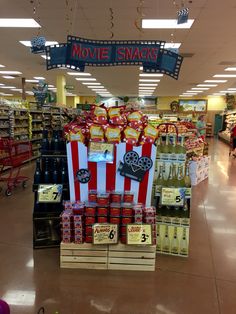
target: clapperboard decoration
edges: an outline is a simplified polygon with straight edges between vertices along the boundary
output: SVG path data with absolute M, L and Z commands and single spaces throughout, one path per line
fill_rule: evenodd
M 31 41 L 31 52 L 35 54 L 39 54 L 45 52 L 45 49 L 46 41 L 45 37 L 41 36 L 37 37 L 33 37 Z
M 146 172 L 150 170 L 153 164 L 152 160 L 148 157 L 147 156 L 139 157 L 138 153 L 134 151 L 130 151 L 125 154 L 123 159 L 124 163 L 122 162 L 121 161 L 118 170 L 120 174 L 121 175 L 140 182 L 142 181 Z
M 38 104 L 40 104 L 42 106 L 45 102 L 48 95 L 48 84 L 44 83 L 46 82 L 42 80 L 40 80 L 37 86 L 38 87 L 33 87 L 33 90 L 34 96 Z
M 184 8 L 180 9 L 177 13 L 177 24 L 182 24 L 187 23 L 189 14 L 189 8 Z

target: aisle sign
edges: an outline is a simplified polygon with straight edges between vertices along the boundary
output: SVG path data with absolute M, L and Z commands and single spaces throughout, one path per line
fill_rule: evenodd
M 127 244 L 130 245 L 152 245 L 152 229 L 150 224 L 128 224 L 127 227 Z
M 118 242 L 118 225 L 116 224 L 108 224 L 104 223 L 106 224 L 94 224 L 93 227 L 93 244 L 99 245 L 100 244 L 104 245 L 105 244 L 117 244 Z
M 182 206 L 184 205 L 185 195 L 185 188 L 162 188 L 161 195 L 161 205 L 166 206 Z
M 41 184 L 43 185 L 39 185 L 38 192 L 38 203 L 60 203 L 61 201 L 62 193 L 63 189 L 63 185 L 61 184 Z

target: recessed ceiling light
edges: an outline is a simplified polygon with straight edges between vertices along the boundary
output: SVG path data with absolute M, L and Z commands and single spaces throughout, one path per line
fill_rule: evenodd
M 219 85 L 215 84 L 199 84 L 196 86 L 203 87 L 215 87 Z
M 5 66 L 1 64 L 0 63 L 0 68 L 4 68 Z
M 8 79 L 15 79 L 15 77 L 11 76 L 2 76 L 3 78 Z
M 225 83 L 228 81 L 226 80 L 206 80 L 203 82 L 208 83 Z
M 189 20 L 185 23 L 181 24 L 177 24 L 177 20 L 175 19 L 143 19 L 142 22 L 142 28 L 155 29 L 177 29 L 175 28 L 187 29 L 191 28 L 192 25 L 194 21 L 194 19 L 187 19 Z
M 76 78 L 76 80 L 81 81 L 96 81 L 96 79 L 94 78 Z
M 157 84 L 150 84 L 146 83 L 148 84 L 143 83 L 139 83 L 139 86 L 145 86 L 143 87 L 148 86 L 155 86 L 155 87 L 159 85 Z
M 160 80 L 156 79 L 139 79 L 139 82 L 160 82 Z
M 0 86 L 0 88 L 5 89 L 12 89 L 17 87 L 11 86 Z
M 31 46 L 31 41 L 19 41 L 20 43 L 27 47 L 31 47 L 32 45 Z M 56 45 L 59 43 L 56 41 L 46 41 L 45 46 Z
M 138 75 L 141 77 L 163 77 L 163 74 L 156 73 L 150 74 L 152 73 L 142 73 Z
M 0 86 L 4 86 L 5 84 L 0 83 Z
M 34 79 L 30 80 L 32 79 L 26 79 L 25 82 L 32 83 L 38 83 L 39 80 Z
M 209 90 L 211 88 L 202 87 L 204 88 L 192 88 L 192 90 L 197 90 L 201 91 L 205 90 Z
M 67 72 L 68 75 L 75 76 L 91 76 L 91 74 L 90 73 L 76 72 Z
M 101 83 L 85 82 L 82 82 L 83 85 L 101 85 Z
M 224 71 L 236 71 L 236 67 L 228 67 L 224 69 L 226 70 Z
M 39 80 L 45 80 L 45 78 L 43 77 L 34 77 L 34 79 Z
M 225 78 L 223 77 L 228 78 L 235 78 L 236 76 L 236 74 L 217 74 L 212 77 L 218 77 L 221 78 L 219 77 Z
M 0 74 L 9 75 L 16 75 L 23 74 L 21 72 L 17 71 L 0 71 Z
M 13 28 L 11 27 L 24 28 L 41 28 L 41 26 L 33 19 L 15 18 L 0 18 L 0 27 L 6 27 Z

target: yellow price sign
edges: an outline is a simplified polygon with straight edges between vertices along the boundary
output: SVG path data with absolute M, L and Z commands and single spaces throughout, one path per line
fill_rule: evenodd
M 97 244 L 97 245 L 101 244 L 105 245 L 106 244 L 117 244 L 118 242 L 118 225 L 116 224 L 109 224 L 103 223 L 105 224 L 94 224 L 93 227 L 93 244 Z
M 39 185 L 38 192 L 38 202 L 41 203 L 60 203 L 61 201 L 62 193 L 63 189 L 63 185 L 59 184 L 41 184 L 43 185 Z
M 182 206 L 184 205 L 185 195 L 185 188 L 162 188 L 161 193 L 161 205 L 166 206 Z
M 127 244 L 130 245 L 152 245 L 152 229 L 150 224 L 128 224 L 127 227 Z

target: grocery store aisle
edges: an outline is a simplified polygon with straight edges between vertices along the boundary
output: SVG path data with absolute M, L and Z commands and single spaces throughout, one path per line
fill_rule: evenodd
M 158 255 L 156 272 L 145 273 L 141 272 L 64 270 L 59 269 L 59 249 L 32 250 L 32 214 L 33 194 L 30 186 L 25 190 L 18 188 L 12 197 L 6 198 L 1 192 L 0 199 L 0 297 L 7 299 L 11 306 L 12 314 L 34 314 L 41 305 L 45 306 L 46 314 L 53 314 L 57 311 L 61 314 L 94 314 L 98 313 L 129 314 L 236 314 L 236 215 L 235 211 L 236 191 L 236 160 L 231 161 L 228 157 L 228 146 L 219 141 L 212 141 L 210 151 L 212 161 L 209 180 L 202 183 L 193 189 L 192 211 L 190 241 L 190 257 L 186 258 Z M 32 176 L 34 165 L 25 168 L 25 172 Z

